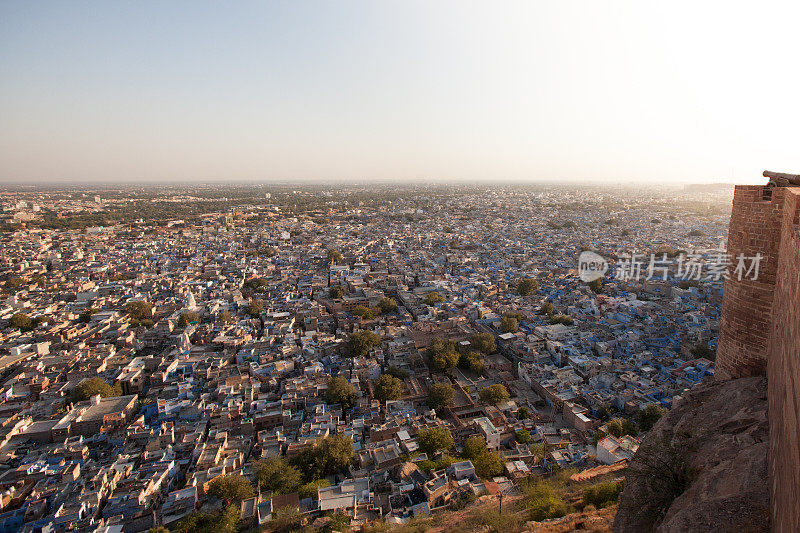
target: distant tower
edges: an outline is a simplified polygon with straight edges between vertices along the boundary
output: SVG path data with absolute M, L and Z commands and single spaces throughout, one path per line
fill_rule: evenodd
M 188 293 L 187 302 L 187 308 L 189 309 L 193 309 L 197 306 L 196 301 L 191 291 L 191 289 Z

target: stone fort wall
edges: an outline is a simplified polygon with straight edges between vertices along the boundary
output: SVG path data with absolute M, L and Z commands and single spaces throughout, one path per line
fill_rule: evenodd
M 800 230 L 798 226 L 800 214 L 800 188 L 787 189 L 783 211 L 780 250 L 773 308 L 773 316 L 767 364 L 770 437 L 770 453 L 769 458 L 771 497 L 771 522 L 773 532 L 800 532 Z
M 766 188 L 762 186 L 737 186 L 735 190 L 728 237 L 728 252 L 734 265 L 740 253 L 752 258 L 757 253 L 762 254 L 758 278 L 754 281 L 745 276 L 741 281 L 732 279 L 726 280 L 724 287 L 720 331 L 715 369 L 720 378 L 727 379 L 765 374 L 769 339 L 772 321 L 775 284 L 777 269 L 785 188 Z
M 728 278 L 724 285 L 722 315 L 716 363 L 717 378 L 724 379 L 767 374 L 768 381 L 770 437 L 769 470 L 771 529 L 777 532 L 800 532 L 800 394 L 800 221 L 800 187 L 736 186 L 729 232 L 728 249 L 733 262 L 740 253 L 750 257 L 760 252 L 763 257 L 758 280 Z

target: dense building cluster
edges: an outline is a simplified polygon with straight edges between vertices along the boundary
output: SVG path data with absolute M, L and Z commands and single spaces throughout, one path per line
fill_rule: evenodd
M 551 187 L 535 190 L 463 187 L 374 194 L 323 190 L 256 192 L 209 200 L 192 191 L 126 200 L 126 191 L 77 195 L 20 193 L 3 196 L 6 231 L 0 235 L 1 324 L 0 447 L 0 531 L 143 531 L 162 526 L 174 531 L 299 521 L 320 526 L 332 523 L 395 523 L 465 505 L 482 494 L 512 494 L 522 480 L 567 468 L 586 470 L 630 459 L 642 435 L 682 392 L 712 373 L 723 280 L 605 278 L 586 284 L 575 273 L 580 251 L 594 250 L 614 265 L 631 252 L 674 256 L 686 250 L 705 263 L 725 236 L 730 195 L 695 190 L 666 197 L 656 190 Z M 159 207 L 159 220 L 135 215 L 144 203 Z M 79 222 L 106 220 L 112 224 L 91 226 Z

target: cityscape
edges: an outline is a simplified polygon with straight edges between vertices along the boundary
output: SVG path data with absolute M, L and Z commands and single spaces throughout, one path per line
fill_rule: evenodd
M 487 0 L 212 0 L 126 1 L 1 0 L 0 5 L 0 533 L 800 533 L 800 173 L 796 3 Z
M 6 530 L 88 530 L 100 524 L 134 530 L 188 528 L 186 517 L 261 525 L 300 519 L 315 525 L 426 522 L 439 511 L 505 495 L 519 501 L 531 476 L 580 476 L 596 481 L 614 499 L 621 486 L 615 471 L 636 452 L 641 437 L 684 391 L 713 374 L 724 279 L 683 279 L 671 268 L 666 278 L 604 277 L 588 283 L 577 277 L 578 255 L 588 248 L 619 262 L 629 251 L 673 257 L 691 250 L 703 264 L 714 262 L 714 251 L 726 237 L 732 189 L 724 186 L 670 191 L 621 187 L 440 187 L 383 190 L 261 187 L 14 192 L 2 196 L 3 358 L 3 483 L 13 510 L 0 515 Z M 586 504 L 556 497 L 532 511 L 542 518 L 557 518 Z

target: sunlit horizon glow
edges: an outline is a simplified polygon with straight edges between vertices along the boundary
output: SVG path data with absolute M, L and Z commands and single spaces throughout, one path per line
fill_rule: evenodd
M 380 180 L 384 182 L 499 181 L 593 181 L 662 183 L 717 182 L 759 183 L 763 169 L 800 173 L 800 103 L 795 36 L 800 5 L 720 2 L 456 2 L 401 1 L 283 2 L 4 2 L 0 7 L 0 177 L 2 183 L 92 182 Z

